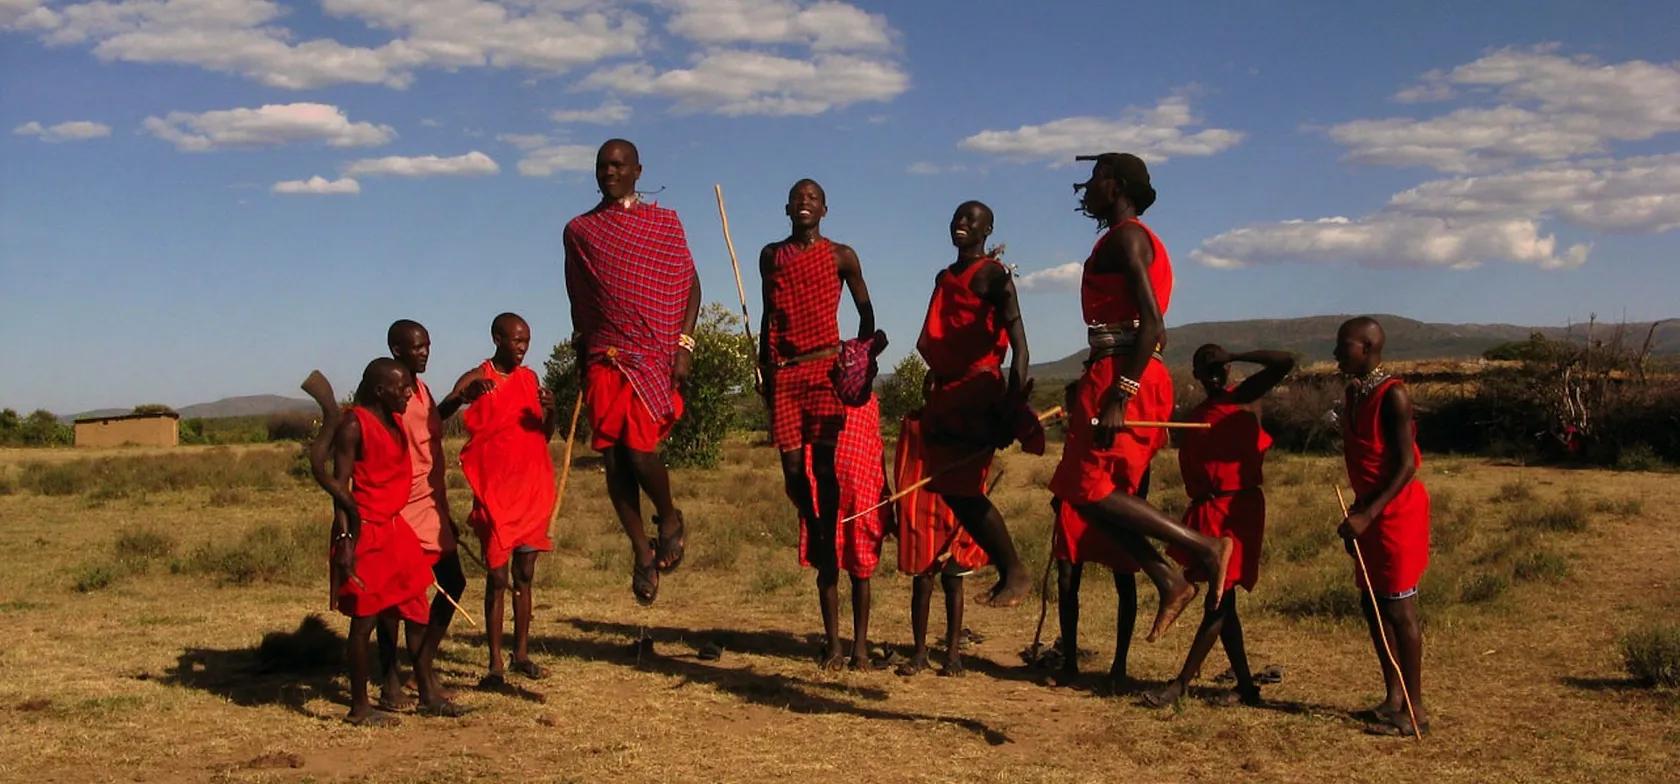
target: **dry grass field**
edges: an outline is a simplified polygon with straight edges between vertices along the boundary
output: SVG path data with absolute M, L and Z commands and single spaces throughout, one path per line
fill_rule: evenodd
M 629 594 L 629 553 L 606 502 L 596 459 L 577 460 L 556 553 L 539 561 L 534 648 L 553 676 L 493 695 L 471 689 L 485 669 L 483 638 L 458 618 L 440 659 L 444 678 L 475 711 L 461 720 L 404 716 L 400 728 L 379 731 L 342 725 L 347 683 L 335 665 L 296 673 L 265 672 L 255 650 L 266 634 L 294 631 L 309 613 L 326 613 L 325 497 L 293 476 L 296 447 L 183 448 L 166 453 L 0 451 L 0 736 L 0 781 L 809 781 L 1090 782 L 1119 780 L 1440 781 L 1669 780 L 1680 761 L 1680 696 L 1637 686 L 1624 671 L 1619 636 L 1680 611 L 1680 484 L 1672 475 L 1538 469 L 1427 455 L 1423 476 L 1435 500 L 1435 553 L 1425 585 L 1426 682 L 1435 731 L 1422 742 L 1367 737 L 1349 714 L 1378 700 L 1381 678 L 1360 621 L 1347 558 L 1335 540 L 1337 459 L 1276 456 L 1268 463 L 1269 528 L 1260 586 L 1241 598 L 1252 663 L 1285 668 L 1262 708 L 1216 708 L 1206 701 L 1225 662 L 1216 648 L 1197 691 L 1176 710 L 1151 711 L 1096 687 L 1052 691 L 1021 663 L 1039 614 L 1037 597 L 1013 611 L 970 607 L 966 625 L 985 636 L 970 652 L 968 678 L 819 672 L 813 660 L 817 622 L 811 576 L 796 568 L 794 522 L 769 448 L 731 442 L 722 469 L 675 476 L 690 525 L 687 564 L 662 581 L 658 605 L 640 609 Z M 1056 458 L 1007 454 L 997 497 L 1032 568 L 1045 564 L 1050 516 L 1044 489 Z M 910 581 L 886 566 L 875 580 L 874 638 L 907 646 Z M 1086 669 L 1105 671 L 1113 633 L 1112 587 L 1101 577 L 1085 580 L 1083 646 L 1097 651 Z M 1159 683 L 1175 672 L 1196 625 L 1190 614 L 1159 644 L 1134 643 L 1132 674 Z M 1170 453 L 1162 455 L 1152 499 L 1176 512 L 1185 504 Z M 459 474 L 450 479 L 457 514 L 469 507 Z M 473 573 L 466 604 L 476 617 L 483 586 Z M 694 655 L 709 641 L 725 648 L 715 663 Z M 655 645 L 640 654 L 633 642 L 645 626 Z M 1152 617 L 1153 591 L 1143 586 L 1141 617 Z M 968 580 L 971 595 L 987 584 L 989 572 Z M 1044 638 L 1056 637 L 1053 608 Z

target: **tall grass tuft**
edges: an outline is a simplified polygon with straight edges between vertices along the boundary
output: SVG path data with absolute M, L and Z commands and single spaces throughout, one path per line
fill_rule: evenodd
M 304 521 L 285 527 L 273 524 L 263 525 L 249 531 L 237 541 L 225 543 L 209 542 L 194 550 L 183 565 L 186 572 L 211 576 L 222 584 L 243 585 L 258 583 L 299 583 L 324 572 L 326 552 L 324 526 L 316 522 Z
M 1680 687 L 1680 626 L 1671 623 L 1639 630 L 1622 637 L 1621 649 L 1627 673 L 1645 686 Z

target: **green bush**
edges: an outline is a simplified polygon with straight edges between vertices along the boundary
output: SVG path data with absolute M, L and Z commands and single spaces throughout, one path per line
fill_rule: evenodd
M 113 546 L 116 557 L 119 561 L 167 558 L 173 554 L 176 544 L 172 537 L 152 529 L 126 529 L 119 532 Z
M 925 403 L 924 391 L 928 369 L 917 353 L 911 352 L 895 365 L 890 374 L 878 379 L 875 390 L 878 398 L 881 420 L 892 428 L 903 416 L 922 407 Z
M 80 593 L 88 593 L 107 588 L 119 581 L 127 573 L 119 565 L 111 563 L 100 563 L 85 568 L 78 573 L 74 580 L 74 589 Z
M 1560 532 L 1581 532 L 1588 528 L 1590 517 L 1587 507 L 1578 497 L 1568 496 L 1562 502 L 1553 504 L 1526 504 L 1512 513 L 1509 519 L 1510 526 L 1515 529 L 1529 529 Z
M 1536 581 L 1563 582 L 1569 575 L 1569 563 L 1563 556 L 1544 550 L 1535 550 L 1525 554 L 1516 561 L 1513 568 L 1513 575 L 1516 580 L 1528 582 Z
M 1287 616 L 1297 618 L 1319 617 L 1337 619 L 1362 617 L 1361 596 L 1354 582 L 1343 571 L 1334 574 L 1322 573 L 1303 579 L 1298 579 L 1280 584 L 1265 606 L 1272 611 Z
M 1510 587 L 1510 581 L 1502 575 L 1490 572 L 1479 572 L 1466 579 L 1459 587 L 1459 601 L 1468 604 L 1474 604 L 1490 602 L 1502 596 Z
M 1626 635 L 1621 641 L 1621 649 L 1627 671 L 1635 680 L 1646 686 L 1680 687 L 1680 625 L 1667 624 L 1640 630 Z
M 239 541 L 225 544 L 210 542 L 198 547 L 183 565 L 186 572 L 212 576 L 223 584 L 245 585 L 255 583 L 298 583 L 325 573 L 326 525 L 305 521 L 286 528 L 276 525 L 264 525 L 247 532 Z

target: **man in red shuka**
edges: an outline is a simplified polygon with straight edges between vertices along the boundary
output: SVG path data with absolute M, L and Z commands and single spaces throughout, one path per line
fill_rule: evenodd
M 1065 448 L 1050 485 L 1053 495 L 1072 505 L 1080 517 L 1114 539 L 1151 579 L 1160 595 L 1157 615 L 1147 641 L 1157 641 L 1195 597 L 1197 588 L 1167 564 L 1148 538 L 1183 547 L 1213 578 L 1207 602 L 1216 607 L 1221 598 L 1231 545 L 1191 531 L 1135 495 L 1150 461 L 1167 440 L 1162 428 L 1127 428 L 1127 421 L 1167 420 L 1172 412 L 1172 383 L 1159 353 L 1165 342 L 1164 315 L 1172 292 L 1173 272 L 1164 244 L 1138 218 L 1156 199 L 1145 163 L 1132 154 L 1107 153 L 1095 157 L 1091 179 L 1075 187 L 1084 192 L 1080 209 L 1106 230 L 1082 268 L 1081 298 L 1091 351 L 1075 390 L 1074 406 L 1069 412 Z
M 593 448 L 602 453 L 609 498 L 633 549 L 632 592 L 640 604 L 650 605 L 657 599 L 659 575 L 677 569 L 685 555 L 684 516 L 674 507 L 667 468 L 655 451 L 683 413 L 679 388 L 689 375 L 701 294 L 700 282 L 680 219 L 673 210 L 642 201 L 635 187 L 643 171 L 636 146 L 621 138 L 603 143 L 596 157 L 596 181 L 603 198 L 595 208 L 570 220 L 564 231 L 566 283 L 571 309 L 577 365 L 588 411 Z M 657 540 L 650 541 L 642 515 L 641 494 L 653 501 Z
M 1030 388 L 1028 345 L 1011 274 L 984 245 L 993 231 L 993 212 L 984 204 L 973 200 L 958 206 L 948 228 L 957 253 L 955 262 L 939 272 L 916 348 L 928 367 L 925 403 L 920 419 L 929 490 L 939 494 L 964 528 L 998 568 L 999 582 L 974 600 L 991 607 L 1018 605 L 1030 588 L 1031 577 L 1023 566 L 1001 514 L 984 493 L 983 483 L 995 450 L 1012 444 L 1025 418 L 1029 433 L 1037 424 L 1024 403 Z M 1013 354 L 1007 380 L 1002 369 L 1005 354 Z
M 1430 533 L 1430 499 L 1416 475 L 1422 464 L 1421 453 L 1416 444 L 1412 405 L 1404 384 L 1381 369 L 1384 333 L 1376 319 L 1362 317 L 1349 320 L 1340 327 L 1334 354 L 1341 373 L 1349 380 L 1341 420 L 1346 467 L 1355 496 L 1338 530 L 1351 551 L 1356 540 L 1377 599 L 1373 608 L 1364 578 L 1356 574 L 1363 609 L 1382 670 L 1386 689 L 1385 701 L 1365 713 L 1373 722 L 1367 730 L 1375 734 L 1409 736 L 1429 733 L 1429 717 L 1422 700 L 1421 677 L 1423 638 L 1416 602 L 1417 589 L 1428 563 Z M 1388 663 L 1382 633 L 1386 633 L 1387 647 L 1398 659 L 1399 673 Z M 1407 695 L 1416 714 L 1416 727 L 1406 712 Z M 1379 633 L 1378 612 L 1384 622 Z
M 840 492 L 836 470 L 836 446 L 848 414 L 829 375 L 840 349 L 838 313 L 842 283 L 849 290 L 859 315 L 859 340 L 876 336 L 874 312 L 856 252 L 821 235 L 820 224 L 826 213 L 826 196 L 820 185 L 806 178 L 791 187 L 785 211 L 792 225 L 789 238 L 764 246 L 759 257 L 763 305 L 758 361 L 763 372 L 763 393 L 769 408 L 772 439 L 780 452 L 786 494 L 794 504 L 811 546 L 826 642 L 820 665 L 827 670 L 845 666 L 838 630 L 838 564 L 834 558 Z M 810 451 L 810 473 L 806 471 L 806 449 Z M 861 650 L 862 661 L 867 661 L 867 649 Z
M 553 549 L 546 530 L 556 497 L 553 462 L 548 446 L 555 429 L 557 414 L 551 391 L 541 385 L 534 371 L 522 364 L 531 340 L 527 323 L 517 314 L 502 313 L 493 320 L 491 330 L 496 349 L 494 356 L 460 378 L 451 397 L 463 400 L 468 406 L 463 420 L 469 436 L 460 453 L 463 472 L 475 499 L 468 521 L 480 541 L 487 568 L 484 608 L 488 626 L 489 669 L 479 688 L 496 689 L 505 685 L 502 633 L 504 591 L 513 588 L 515 645 L 508 669 L 532 679 L 546 678 L 547 670 L 529 658 L 528 644 L 533 604 L 532 592 L 537 554 Z
M 887 521 L 892 517 L 893 507 L 879 505 L 891 495 L 886 479 L 878 400 L 872 393 L 866 403 L 848 416 L 836 447 L 836 469 L 840 492 L 837 530 L 831 540 L 839 566 L 850 577 L 854 638 L 848 666 L 854 670 L 871 670 L 881 668 L 869 658 L 869 630 L 872 598 L 871 578 L 878 565 Z M 801 527 L 799 543 L 799 562 L 802 567 L 813 567 L 822 560 L 813 556 L 810 527 Z M 812 460 L 810 450 L 806 450 L 808 471 Z
M 1240 585 L 1251 592 L 1257 583 L 1266 512 L 1262 465 L 1271 441 L 1253 407 L 1295 367 L 1291 355 L 1278 351 L 1254 351 L 1233 355 L 1218 345 L 1199 346 L 1193 357 L 1193 374 L 1206 393 L 1205 400 L 1185 415 L 1185 421 L 1210 424 L 1209 430 L 1185 430 L 1177 458 L 1190 504 L 1184 517 L 1185 526 L 1210 537 L 1230 539 L 1235 549 L 1225 579 L 1225 594 L 1220 606 L 1206 612 L 1179 675 L 1165 686 L 1144 695 L 1145 705 L 1164 708 L 1177 702 L 1199 672 L 1215 641 L 1222 641 L 1236 680 L 1236 689 L 1228 695 L 1229 702 L 1260 705 L 1259 690 L 1250 673 L 1233 587 Z M 1252 362 L 1263 367 L 1235 387 L 1227 386 L 1230 362 Z M 1206 581 L 1208 577 L 1190 564 L 1188 577 L 1193 581 Z M 1175 548 L 1168 553 L 1183 564 L 1191 560 Z
M 333 557 L 339 573 L 347 576 L 338 588 L 338 609 L 351 619 L 347 648 L 352 702 L 346 721 L 358 725 L 389 726 L 397 724 L 397 718 L 374 710 L 369 701 L 367 648 L 372 631 L 380 619 L 401 620 L 424 625 L 428 617 L 427 590 L 433 583 L 430 564 L 412 527 L 400 516 L 408 501 L 412 480 L 408 448 L 398 421 L 413 394 L 413 379 L 405 367 L 391 358 L 378 358 L 366 366 L 352 405 L 333 436 L 334 482 L 329 490 L 342 517 L 343 528 L 334 532 Z M 423 648 L 415 663 L 422 712 L 455 715 L 457 709 L 434 693 L 433 648 Z

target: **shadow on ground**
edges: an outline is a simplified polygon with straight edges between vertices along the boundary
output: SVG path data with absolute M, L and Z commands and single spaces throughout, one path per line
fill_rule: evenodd
M 246 707 L 281 705 L 309 718 L 332 718 L 309 710 L 306 706 L 316 698 L 347 706 L 350 697 L 337 680 L 343 668 L 344 637 L 332 629 L 317 615 L 308 615 L 295 632 L 272 632 L 255 648 L 222 649 L 187 648 L 178 656 L 176 664 L 159 676 L 141 675 L 142 679 L 204 691 Z

